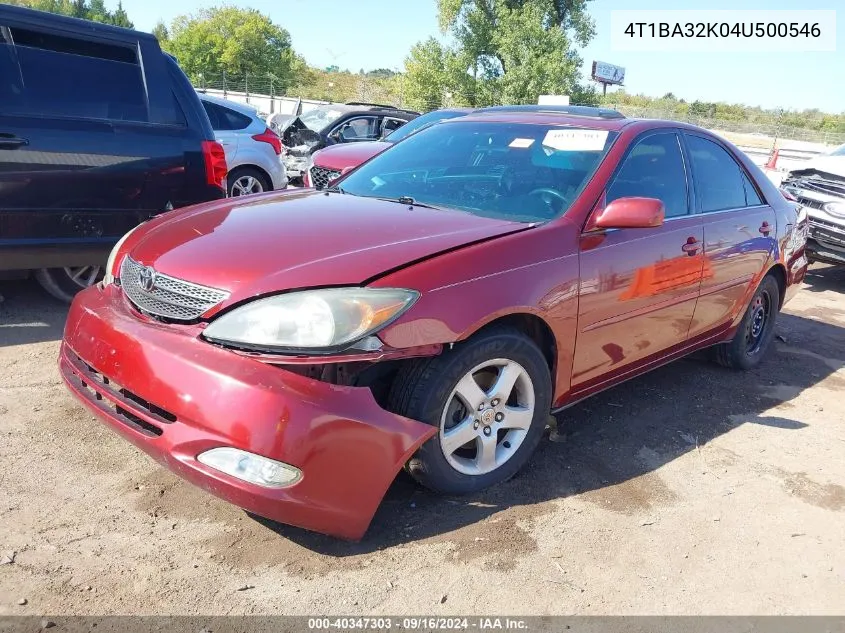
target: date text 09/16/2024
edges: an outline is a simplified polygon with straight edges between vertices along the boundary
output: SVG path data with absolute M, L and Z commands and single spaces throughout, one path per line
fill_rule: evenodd
M 332 630 L 351 631 L 362 630 L 381 631 L 398 630 L 421 631 L 452 630 L 472 630 L 483 631 L 506 630 L 528 630 L 528 625 L 525 620 L 516 618 L 482 617 L 473 618 L 461 617 L 406 617 L 400 618 L 378 617 L 328 617 L 324 618 L 308 618 L 308 629 L 313 631 L 320 630 Z

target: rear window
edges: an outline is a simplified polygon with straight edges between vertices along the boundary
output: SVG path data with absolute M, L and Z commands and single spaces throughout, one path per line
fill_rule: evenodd
M 202 100 L 202 103 L 209 117 L 212 127 L 216 131 L 231 131 L 242 130 L 248 127 L 252 122 L 251 118 L 228 108 L 209 102 Z
M 23 92 L 11 101 L 2 103 L 6 112 L 34 115 L 148 122 L 149 118 L 146 90 L 136 48 L 111 44 L 12 27 L 6 30 L 16 53 Z M 4 63 L 1 57 L 8 52 L 0 52 L 0 67 Z M 0 92 L 5 93 L 9 88 L 0 87 Z
M 572 127 L 516 123 L 455 121 L 421 130 L 363 165 L 337 183 L 346 194 L 394 200 L 412 198 L 416 203 L 461 210 L 478 215 L 522 222 L 542 222 L 564 214 L 582 191 L 617 136 L 616 132 Z

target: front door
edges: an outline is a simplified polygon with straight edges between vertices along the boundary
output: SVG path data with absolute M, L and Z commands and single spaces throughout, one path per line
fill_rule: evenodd
M 578 327 L 571 386 L 575 392 L 597 387 L 648 362 L 650 358 L 686 341 L 701 283 L 703 234 L 701 216 L 691 215 L 691 196 L 679 137 L 673 130 L 647 134 L 632 146 L 606 192 L 606 203 L 625 197 L 647 197 L 660 199 L 665 205 L 666 219 L 662 227 L 643 229 L 625 229 L 589 231 L 582 234 L 580 258 L 581 274 Z
M 758 279 L 772 253 L 777 247 L 776 212 L 767 205 L 749 177 L 727 149 L 715 141 L 690 133 L 684 133 L 687 146 L 696 194 L 697 209 L 703 220 L 706 270 L 689 337 L 704 335 L 730 325 L 745 308 L 752 282 Z

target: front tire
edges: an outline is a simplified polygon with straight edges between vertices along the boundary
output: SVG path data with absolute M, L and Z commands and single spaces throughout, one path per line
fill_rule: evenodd
M 780 287 L 772 275 L 767 275 L 761 282 L 754 294 L 734 337 L 730 342 L 718 345 L 714 349 L 715 361 L 726 367 L 739 370 L 749 370 L 755 367 L 762 361 L 774 335 L 776 321 L 780 306 Z
M 35 271 L 35 278 L 44 289 L 55 298 L 65 303 L 71 303 L 76 294 L 100 281 L 103 277 L 104 272 L 102 266 L 92 265 L 90 266 L 41 269 Z
M 435 491 L 448 494 L 464 494 L 476 492 L 510 479 L 523 467 L 540 442 L 551 407 L 552 392 L 550 372 L 545 358 L 533 340 L 516 330 L 508 328 L 494 328 L 480 334 L 437 357 L 410 363 L 400 371 L 393 384 L 389 398 L 390 407 L 393 411 L 438 427 L 438 434 L 425 443 L 409 461 L 405 468 L 421 484 Z

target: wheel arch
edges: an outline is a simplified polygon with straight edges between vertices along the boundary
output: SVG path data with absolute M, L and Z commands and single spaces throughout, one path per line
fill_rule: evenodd
M 227 174 L 227 188 L 229 185 L 229 179 L 233 173 L 239 170 L 252 170 L 258 172 L 265 180 L 265 184 L 269 185 L 269 189 L 266 191 L 272 191 L 273 187 L 273 180 L 270 174 L 262 167 L 253 163 L 242 163 L 230 168 Z
M 524 334 L 537 344 L 547 362 L 551 378 L 554 385 L 558 364 L 558 349 L 557 340 L 549 323 L 541 316 L 534 312 L 524 309 L 510 312 L 496 316 L 475 324 L 462 333 L 458 340 L 466 340 L 485 330 L 500 326 L 510 327 Z
M 772 276 L 778 284 L 779 290 L 779 304 L 778 308 L 779 310 L 783 307 L 787 286 L 787 275 L 785 266 L 779 262 L 775 262 L 769 269 L 766 274 Z

